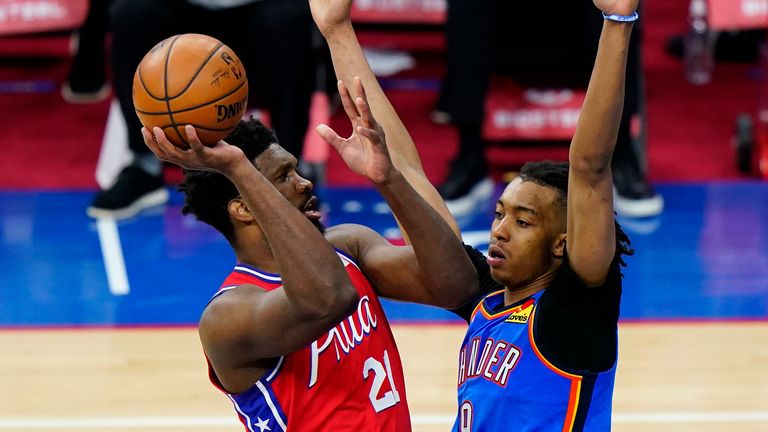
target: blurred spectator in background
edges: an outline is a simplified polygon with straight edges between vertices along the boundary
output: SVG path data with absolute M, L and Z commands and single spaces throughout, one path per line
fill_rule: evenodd
M 714 52 L 714 60 L 718 62 L 744 62 L 749 63 L 758 61 L 760 57 L 760 48 L 766 39 L 766 30 L 762 29 L 755 29 L 753 30 L 744 30 L 719 32 L 715 35 Z M 684 44 L 685 34 L 680 34 L 667 39 L 666 50 L 669 54 L 682 59 L 684 51 Z
M 90 2 L 87 16 L 81 28 L 73 34 L 72 39 L 73 61 L 66 81 L 61 88 L 63 98 L 67 101 L 73 103 L 88 103 L 101 101 L 109 95 L 110 87 L 106 79 L 105 64 L 105 51 L 106 35 L 108 31 L 108 10 L 111 0 L 95 0 Z
M 122 170 L 113 186 L 97 194 L 86 212 L 93 217 L 127 218 L 146 208 L 166 203 L 169 194 L 164 186 L 161 163 L 144 144 L 140 131 L 141 125 L 134 112 L 132 100 L 132 83 L 136 68 L 143 57 L 155 44 L 175 34 L 188 33 L 202 33 L 217 38 L 234 50 L 242 61 L 248 75 L 251 106 L 255 102 L 269 110 L 272 127 L 281 138 L 281 145 L 299 159 L 308 123 L 308 113 L 315 80 L 315 70 L 313 66 L 312 33 L 313 25 L 307 0 L 113 0 L 109 12 L 112 35 L 112 55 L 111 60 L 114 88 L 127 125 L 129 147 L 133 155 L 133 162 Z
M 453 122 L 459 132 L 459 150 L 450 164 L 449 173 L 439 190 L 454 214 L 473 210 L 475 202 L 492 194 L 492 183 L 489 178 L 482 132 L 485 99 L 492 73 L 508 75 L 525 87 L 563 87 L 584 88 L 588 83 L 602 24 L 602 17 L 594 14 L 592 3 L 557 0 L 549 2 L 523 3 L 500 0 L 449 0 L 446 28 L 447 55 L 447 72 L 432 118 L 439 123 Z M 624 113 L 612 165 L 616 197 L 614 205 L 619 214 L 632 217 L 655 216 L 663 210 L 663 200 L 648 183 L 640 156 L 645 151 L 638 147 L 645 135 L 630 127 L 635 118 L 643 128 L 642 109 L 643 95 L 639 40 L 641 29 L 636 25 L 630 45 Z
M 452 212 L 458 216 L 475 207 L 474 202 L 493 195 L 493 181 L 489 178 L 485 153 L 485 143 L 482 137 L 482 126 L 485 113 L 485 99 L 494 63 L 495 39 L 494 13 L 498 0 L 448 0 L 447 17 L 445 30 L 446 40 L 446 75 L 432 117 L 435 122 L 442 124 L 450 122 L 456 127 L 459 137 L 458 151 L 451 162 L 446 179 L 438 190 Z

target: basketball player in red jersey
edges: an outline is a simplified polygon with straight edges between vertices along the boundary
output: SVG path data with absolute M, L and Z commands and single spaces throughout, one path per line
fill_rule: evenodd
M 184 151 L 172 145 L 160 129 L 142 131 L 146 145 L 160 158 L 188 169 L 181 190 L 187 195 L 184 211 L 215 227 L 228 239 L 237 257 L 237 265 L 202 314 L 199 331 L 213 383 L 228 395 L 247 431 L 287 430 L 298 431 L 409 431 L 410 423 L 401 363 L 395 342 L 379 301 L 380 296 L 450 308 L 464 305 L 477 291 L 476 272 L 451 227 L 410 185 L 390 160 L 382 129 L 371 115 L 364 93 L 354 101 L 342 85 L 343 105 L 354 126 L 352 135 L 344 140 L 324 126 L 319 129 L 325 137 L 334 135 L 333 143 L 351 170 L 368 178 L 381 193 L 404 228 L 409 231 L 411 246 L 394 246 L 374 231 L 360 225 L 342 225 L 328 229 L 323 236 L 311 183 L 296 173 L 296 159 L 280 147 L 272 131 L 254 120 L 242 121 L 229 137 L 212 148 L 202 146 L 192 126 L 185 127 L 192 149 Z

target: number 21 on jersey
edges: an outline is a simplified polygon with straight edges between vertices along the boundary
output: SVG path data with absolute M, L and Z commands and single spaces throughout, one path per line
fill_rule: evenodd
M 363 379 L 367 380 L 371 372 L 373 372 L 373 379 L 371 389 L 369 393 L 369 398 L 374 409 L 378 413 L 400 402 L 400 396 L 396 388 L 392 374 L 388 352 L 384 350 L 383 360 L 384 365 L 377 359 L 370 357 L 366 360 L 363 366 Z M 392 390 L 385 392 L 381 397 L 377 397 L 386 378 L 389 382 Z

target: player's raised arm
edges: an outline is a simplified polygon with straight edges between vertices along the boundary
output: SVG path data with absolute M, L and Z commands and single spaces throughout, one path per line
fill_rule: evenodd
M 460 235 L 459 228 L 440 195 L 426 177 L 414 142 L 380 86 L 367 61 L 355 34 L 350 18 L 351 0 L 309 0 L 314 20 L 329 46 L 337 79 L 342 80 L 347 89 L 353 89 L 353 76 L 360 76 L 366 89 L 368 102 L 372 111 L 387 134 L 387 144 L 393 162 L 415 189 L 439 214 L 451 227 L 456 235 Z
M 626 65 L 632 22 L 639 0 L 594 0 L 595 5 L 606 15 L 594 67 L 569 154 L 570 169 L 567 210 L 567 251 L 572 268 L 590 286 L 599 286 L 604 280 L 615 253 L 616 245 L 611 167 L 611 161 L 617 137 L 624 99 Z
M 216 298 L 207 308 L 200 323 L 201 339 L 212 364 L 235 369 L 256 360 L 271 358 L 290 353 L 310 343 L 326 332 L 354 309 L 358 295 L 334 249 L 317 228 L 265 178 L 239 148 L 220 141 L 214 148 L 202 147 L 191 125 L 186 127 L 191 150 L 181 150 L 170 143 L 159 128 L 155 128 L 153 138 L 145 128 L 142 132 L 146 143 L 160 159 L 172 162 L 188 169 L 214 171 L 224 175 L 237 187 L 240 196 L 230 201 L 228 205 L 229 216 L 248 228 L 257 224 L 264 236 L 281 276 L 283 287 L 267 292 L 255 286 L 243 285 Z M 264 260 L 259 256 L 247 256 L 258 252 L 237 250 L 239 256 Z M 294 165 L 285 169 L 286 182 L 295 174 L 295 159 Z M 242 237 L 258 235 L 251 229 L 251 234 L 243 233 Z M 296 183 L 298 188 L 312 186 L 306 181 L 307 185 Z M 230 386 L 229 391 L 238 390 Z
M 340 81 L 339 88 L 345 109 L 353 127 L 353 134 L 345 140 L 326 125 L 320 125 L 317 132 L 338 151 L 347 165 L 352 171 L 369 179 L 385 199 L 402 226 L 409 234 L 412 247 L 396 247 L 370 229 L 348 225 L 329 232 L 329 239 L 336 244 L 343 245 L 357 257 L 365 274 L 371 279 L 380 294 L 387 297 L 448 308 L 459 308 L 476 295 L 478 285 L 476 272 L 464 249 L 451 228 L 411 185 L 392 163 L 385 138 L 385 133 L 374 117 L 366 100 L 366 91 L 359 77 L 354 77 L 353 82 L 357 97 L 353 100 L 345 85 Z

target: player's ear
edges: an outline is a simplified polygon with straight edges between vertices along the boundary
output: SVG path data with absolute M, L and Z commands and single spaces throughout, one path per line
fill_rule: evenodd
M 234 198 L 228 202 L 228 211 L 231 217 L 235 219 L 244 223 L 249 223 L 255 220 L 250 211 L 242 199 L 238 198 Z
M 565 252 L 567 233 L 561 233 L 555 237 L 553 244 L 552 251 L 553 255 L 557 258 L 563 258 Z

